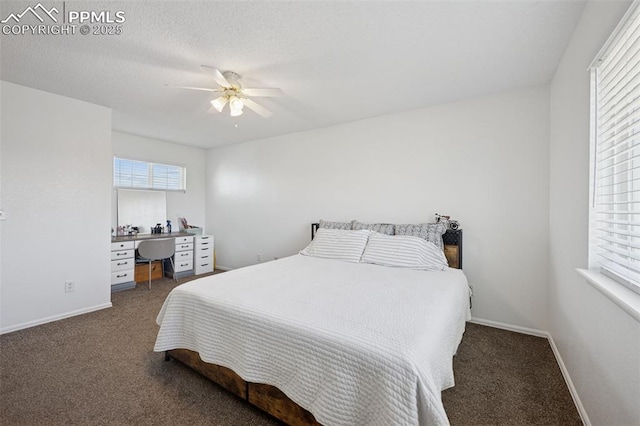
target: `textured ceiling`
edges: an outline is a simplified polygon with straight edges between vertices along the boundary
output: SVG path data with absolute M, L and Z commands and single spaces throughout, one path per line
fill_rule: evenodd
M 113 108 L 113 129 L 199 147 L 213 147 L 342 123 L 550 81 L 585 5 L 583 1 L 296 1 L 290 2 L 236 1 L 232 2 L 142 1 L 110 2 L 42 1 L 43 6 L 70 10 L 125 11 L 122 35 L 0 35 L 0 79 Z M 230 117 L 227 110 L 220 114 L 207 114 L 212 93 L 166 88 L 164 84 L 215 87 L 213 79 L 199 68 L 203 64 L 239 73 L 246 87 L 279 87 L 286 93 L 282 98 L 254 98 L 275 113 L 267 120 L 248 110 L 240 117 Z M 34 2 L 1 2 L 0 19 L 38 3 Z

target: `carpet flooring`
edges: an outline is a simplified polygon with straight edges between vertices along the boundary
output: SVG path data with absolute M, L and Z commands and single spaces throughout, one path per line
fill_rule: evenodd
M 176 284 L 171 279 L 155 281 L 149 292 L 146 285 L 112 295 L 113 308 L 58 321 L 0 336 L 0 425 L 279 425 L 277 421 L 232 395 L 175 361 L 165 363 L 163 354 L 152 351 L 158 327 L 155 318 L 166 296 Z M 443 392 L 443 401 L 452 425 L 578 425 L 582 424 L 547 340 L 469 323 L 454 363 L 456 386 Z

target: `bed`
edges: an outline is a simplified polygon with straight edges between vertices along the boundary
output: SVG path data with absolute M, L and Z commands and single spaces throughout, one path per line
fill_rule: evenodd
M 441 391 L 454 385 L 452 359 L 461 340 L 466 320 L 470 318 L 467 280 L 460 269 L 451 268 L 441 271 L 428 271 L 340 261 L 297 254 L 286 258 L 195 280 L 177 287 L 168 296 L 158 316 L 159 331 L 154 351 L 166 351 L 168 357 L 184 363 L 237 395 L 289 424 L 358 425 L 447 425 L 448 420 L 441 401 Z M 461 265 L 461 230 L 444 238 L 457 244 L 445 244 L 449 264 Z

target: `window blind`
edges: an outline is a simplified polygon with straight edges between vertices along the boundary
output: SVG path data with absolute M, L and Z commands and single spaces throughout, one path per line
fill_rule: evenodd
M 592 157 L 594 177 L 593 182 L 592 227 L 595 231 L 595 254 L 594 258 L 604 273 L 640 293 L 640 10 L 636 1 L 592 69 L 592 105 L 594 109 L 592 131 L 594 140 Z
M 181 191 L 186 190 L 186 168 L 181 166 L 160 164 L 142 161 L 123 159 L 114 157 L 114 186 L 117 188 L 140 189 L 172 190 Z

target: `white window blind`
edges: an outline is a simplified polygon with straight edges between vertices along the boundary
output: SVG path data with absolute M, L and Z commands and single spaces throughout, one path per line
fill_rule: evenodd
M 186 190 L 186 168 L 181 166 L 160 164 L 148 162 L 125 159 L 114 157 L 114 186 L 117 188 L 140 189 L 172 190 L 181 191 Z
M 592 136 L 593 186 L 591 220 L 595 237 L 592 241 L 592 260 L 607 275 L 640 293 L 640 10 L 636 1 L 601 55 L 596 61 L 592 69 Z

